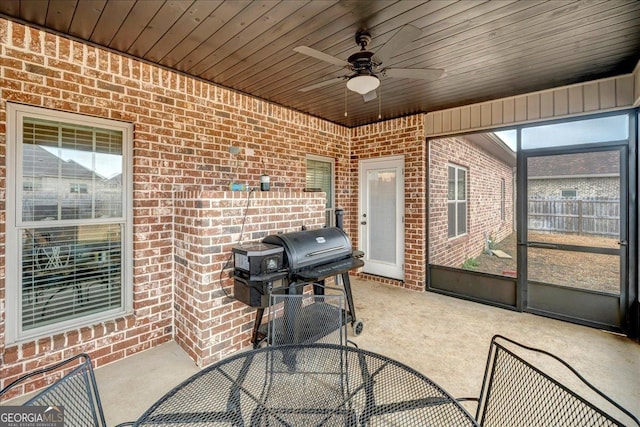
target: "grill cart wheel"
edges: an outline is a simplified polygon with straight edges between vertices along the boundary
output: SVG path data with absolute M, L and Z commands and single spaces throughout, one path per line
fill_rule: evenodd
M 362 332 L 364 327 L 364 323 L 360 320 L 357 320 L 352 324 L 354 336 L 359 336 Z

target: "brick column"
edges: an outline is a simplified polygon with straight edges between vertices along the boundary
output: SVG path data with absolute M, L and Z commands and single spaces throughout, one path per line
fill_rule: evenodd
M 178 194 L 175 201 L 174 236 L 175 286 L 174 294 L 175 340 L 193 359 L 201 368 L 250 345 L 250 336 L 255 314 L 254 309 L 232 298 L 234 280 L 228 276 L 232 271 L 232 247 L 240 242 L 259 241 L 266 235 L 300 230 L 303 225 L 310 229 L 321 227 L 324 223 L 325 207 L 325 193 L 283 192 L 211 192 L 185 192 Z

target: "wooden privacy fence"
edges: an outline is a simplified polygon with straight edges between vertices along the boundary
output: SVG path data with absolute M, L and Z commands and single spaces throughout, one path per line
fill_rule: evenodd
M 594 199 L 540 198 L 530 198 L 528 202 L 528 230 L 569 233 L 615 237 L 620 236 L 620 199 Z

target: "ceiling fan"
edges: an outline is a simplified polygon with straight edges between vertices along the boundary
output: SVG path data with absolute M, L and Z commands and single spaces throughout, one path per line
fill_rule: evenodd
M 377 97 L 376 90 L 380 84 L 380 77 L 390 77 L 429 80 L 434 80 L 438 78 L 445 72 L 441 69 L 427 68 L 416 69 L 412 68 L 389 68 L 387 65 L 392 55 L 409 43 L 418 38 L 423 33 L 419 28 L 409 25 L 405 25 L 398 31 L 375 53 L 365 49 L 371 40 L 371 34 L 365 30 L 358 31 L 355 36 L 355 42 L 360 45 L 361 50 L 349 56 L 346 61 L 306 46 L 295 47 L 293 51 L 348 69 L 350 74 L 323 81 L 300 89 L 301 92 L 305 92 L 333 84 L 339 81 L 347 81 L 346 85 L 348 89 L 362 95 L 365 102 L 372 100 Z

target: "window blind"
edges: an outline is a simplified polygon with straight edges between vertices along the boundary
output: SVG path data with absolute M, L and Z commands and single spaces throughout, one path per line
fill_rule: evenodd
M 307 159 L 306 178 L 306 187 L 307 191 L 320 191 L 326 193 L 326 205 L 325 222 L 328 226 L 333 224 L 333 166 L 332 162 L 312 159 Z
M 121 308 L 123 303 L 122 256 L 124 230 L 122 177 L 123 133 L 119 131 L 25 117 L 23 124 L 21 151 L 22 181 L 18 195 L 22 206 L 22 219 L 25 225 L 19 230 L 21 245 L 20 255 L 21 299 L 20 319 L 23 332 Z M 67 220 L 71 220 L 74 224 L 69 226 Z

